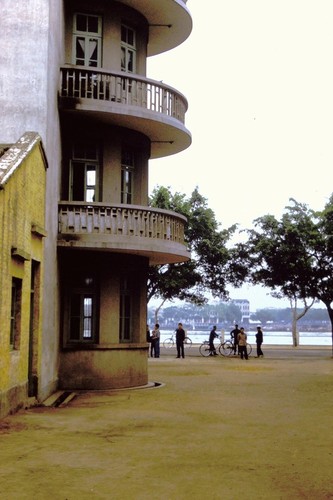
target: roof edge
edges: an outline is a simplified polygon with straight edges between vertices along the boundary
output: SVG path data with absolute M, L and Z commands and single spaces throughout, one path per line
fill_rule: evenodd
M 39 145 L 46 169 L 48 167 L 47 160 L 40 135 L 36 132 L 25 132 L 16 143 L 12 144 L 9 148 L 0 158 L 0 188 L 1 190 L 25 158 L 29 155 L 36 145 Z

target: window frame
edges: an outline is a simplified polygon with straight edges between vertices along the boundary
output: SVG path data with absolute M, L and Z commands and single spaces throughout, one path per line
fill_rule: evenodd
M 127 151 L 123 150 L 121 156 L 121 204 L 133 204 L 134 196 L 134 184 L 135 162 L 135 155 L 133 151 Z M 126 177 L 128 178 L 126 181 Z
M 10 324 L 10 330 L 9 343 L 10 349 L 14 351 L 20 349 L 21 329 L 22 303 L 22 292 L 23 280 L 16 277 L 12 277 L 11 292 L 11 301 Z
M 73 16 L 72 48 L 72 64 L 79 66 L 84 66 L 90 68 L 102 67 L 102 47 L 103 25 L 103 19 L 100 15 L 82 12 L 75 12 Z M 81 30 L 77 28 L 78 23 L 77 21 L 79 16 L 86 16 L 86 25 L 89 29 L 89 18 L 96 18 L 98 27 L 97 32 L 85 30 Z M 89 43 L 96 40 L 97 50 L 96 64 L 91 64 L 92 59 L 89 56 Z M 77 43 L 80 38 L 84 40 L 83 57 L 79 58 L 77 55 Z M 78 59 L 83 59 L 83 63 L 78 62 Z
M 136 31 L 130 26 L 122 22 L 121 25 L 121 34 L 120 38 L 121 40 L 120 44 L 121 54 L 121 71 L 127 73 L 136 73 L 137 52 L 136 41 Z M 133 43 L 130 43 L 129 38 L 130 40 L 129 33 L 133 34 L 132 35 Z M 125 41 L 123 38 L 123 30 L 126 34 Z M 133 68 L 129 69 L 129 64 L 132 60 L 132 67 Z
M 71 345 L 76 345 L 97 344 L 99 340 L 98 324 L 99 306 L 99 302 L 98 285 L 95 276 L 89 275 L 77 277 L 68 287 L 66 295 L 66 313 L 64 319 L 65 323 L 64 323 L 66 335 L 66 344 Z M 84 301 L 87 297 L 92 300 L 91 307 L 91 315 L 86 315 L 84 307 Z M 85 319 L 90 318 L 91 330 L 91 335 L 87 337 L 84 333 L 85 327 Z M 79 302 L 79 311 L 73 311 L 73 299 L 78 296 Z M 78 326 L 78 335 L 75 335 L 74 329 L 72 326 L 72 322 L 76 321 L 76 326 Z
M 79 146 L 77 144 L 72 146 L 72 157 L 70 160 L 68 185 L 69 193 L 69 201 L 82 201 L 86 203 L 93 203 L 99 201 L 100 165 L 99 154 L 99 150 L 97 146 L 91 144 Z M 75 177 L 75 165 L 81 166 L 84 170 L 82 188 L 83 186 L 83 200 L 78 200 L 74 199 L 74 195 L 75 191 L 74 187 Z M 88 184 L 88 172 L 93 170 L 95 171 L 95 184 Z M 91 198 L 87 196 L 89 190 L 94 190 L 94 194 Z M 76 154 L 76 147 L 77 150 L 81 149 L 81 154 Z M 90 153 L 94 151 L 94 155 Z
M 68 339 L 69 343 L 87 344 L 96 343 L 96 337 L 97 333 L 96 328 L 96 293 L 83 289 L 75 288 L 71 290 L 69 301 L 69 310 Z M 79 334 L 78 338 L 74 337 L 72 330 L 72 321 L 75 317 L 79 319 Z M 72 314 L 72 299 L 75 297 L 79 297 L 79 315 Z M 91 299 L 91 314 L 87 315 L 85 312 L 85 305 L 84 303 L 85 299 Z M 90 320 L 91 335 L 87 336 L 85 333 L 86 321 L 87 319 L 91 319 Z
M 122 277 L 120 286 L 119 309 L 119 343 L 128 343 L 132 342 L 133 338 L 133 329 L 132 325 L 133 321 L 133 294 L 129 279 L 126 277 Z

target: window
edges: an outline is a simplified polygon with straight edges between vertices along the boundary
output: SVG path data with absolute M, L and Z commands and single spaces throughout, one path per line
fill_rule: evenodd
M 87 145 L 83 146 L 73 146 L 73 158 L 70 165 L 70 186 L 69 191 L 70 195 L 69 197 L 71 201 L 82 201 L 90 203 L 99 200 L 98 189 L 99 166 L 98 153 L 96 146 Z
M 19 349 L 20 344 L 21 324 L 21 317 L 22 295 L 22 280 L 17 278 L 13 278 L 12 281 L 11 307 L 10 330 L 10 345 L 11 349 L 15 350 Z
M 93 295 L 88 294 L 81 292 L 73 292 L 71 297 L 70 310 L 71 310 L 70 317 L 70 341 L 92 341 L 94 332 L 93 323 L 93 311 L 94 299 Z
M 97 335 L 96 320 L 97 299 L 94 287 L 94 278 L 85 278 L 83 281 L 83 288 L 73 288 L 70 295 L 69 306 L 69 342 L 96 342 Z
M 131 303 L 132 301 L 131 296 L 131 292 L 127 278 L 123 278 L 121 285 L 120 296 L 120 320 L 119 342 L 129 342 L 131 339 L 131 319 L 132 307 Z
M 128 73 L 136 73 L 136 46 L 135 31 L 128 26 L 122 25 L 121 28 L 121 70 Z
M 102 26 L 102 18 L 99 16 L 80 13 L 74 14 L 73 39 L 73 64 L 91 67 L 100 67 L 101 65 Z
M 130 152 L 122 151 L 121 170 L 121 203 L 129 204 L 133 203 L 133 193 L 134 161 L 134 154 Z

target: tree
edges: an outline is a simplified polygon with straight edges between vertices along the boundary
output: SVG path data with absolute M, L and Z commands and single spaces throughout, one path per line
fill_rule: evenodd
M 274 321 L 275 319 L 275 312 L 273 309 L 265 308 L 263 309 L 258 309 L 255 313 L 251 315 L 251 319 L 257 321 L 258 321 L 264 325 L 266 323 L 270 321 Z
M 295 300 L 289 299 L 290 303 L 292 315 L 292 330 L 293 344 L 296 348 L 299 344 L 299 340 L 298 321 L 305 316 L 305 315 L 313 305 L 315 300 L 313 299 L 312 299 L 309 304 L 304 298 L 303 300 L 304 308 L 300 311 L 298 310 L 297 305 L 297 298 L 293 299 Z
M 301 300 L 304 304 L 304 314 L 314 301 L 319 300 L 325 304 L 330 318 L 332 329 L 332 349 L 333 347 L 333 310 L 331 306 L 333 299 L 333 195 L 322 212 L 315 212 L 306 205 L 291 199 L 292 205 L 286 207 L 285 212 L 279 222 L 273 215 L 266 215 L 254 221 L 255 229 L 248 230 L 249 238 L 247 242 L 239 245 L 239 251 L 244 259 L 244 265 L 248 268 L 247 275 L 248 279 L 254 283 L 260 283 L 271 288 L 276 295 L 287 297 L 291 302 L 293 310 L 297 312 L 297 300 Z
M 185 231 L 185 240 L 191 253 L 191 259 L 187 262 L 150 267 L 148 283 L 148 302 L 152 297 L 161 299 L 161 304 L 168 300 L 178 299 L 197 304 L 203 304 L 207 301 L 206 292 L 210 292 L 212 295 L 227 299 L 228 295 L 226 288 L 230 275 L 229 271 L 230 254 L 227 248 L 227 243 L 236 230 L 236 225 L 224 230 L 220 230 L 213 211 L 208 207 L 206 199 L 199 193 L 197 187 L 187 199 L 185 194 L 178 193 L 172 194 L 169 187 L 156 187 L 153 192 L 150 201 L 151 206 L 174 211 L 187 217 L 187 225 Z

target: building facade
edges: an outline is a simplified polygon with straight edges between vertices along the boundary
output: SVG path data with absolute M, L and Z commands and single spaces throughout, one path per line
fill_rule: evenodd
M 169 85 L 149 79 L 146 74 L 147 57 L 175 48 L 188 37 L 192 28 L 191 16 L 184 0 L 53 0 L 29 0 L 25 2 L 4 0 L 2 7 L 2 63 L 6 70 L 0 100 L 5 120 L 0 143 L 13 143 L 27 130 L 35 130 L 41 136 L 48 161 L 45 220 L 44 263 L 42 302 L 41 355 L 37 399 L 41 401 L 56 389 L 102 389 L 145 385 L 148 380 L 146 330 L 146 294 L 147 272 L 150 265 L 185 261 L 190 257 L 184 239 L 185 218 L 176 213 L 148 207 L 149 160 L 175 154 L 190 146 L 191 136 L 185 125 L 187 98 Z
M 0 156 L 0 228 L 1 232 L 0 259 L 0 288 L 1 292 L 0 313 L 1 336 L 0 341 L 0 417 L 28 403 L 29 397 L 34 398 L 38 393 L 38 382 L 41 366 L 40 346 L 42 323 L 42 303 L 44 270 L 43 257 L 44 240 L 46 236 L 45 225 L 46 160 L 40 137 L 36 133 L 26 133 L 16 143 Z
M 242 317 L 241 322 L 242 324 L 247 325 L 249 324 L 250 314 L 250 304 L 249 300 L 245 299 L 233 299 L 232 302 L 234 304 L 240 309 Z

